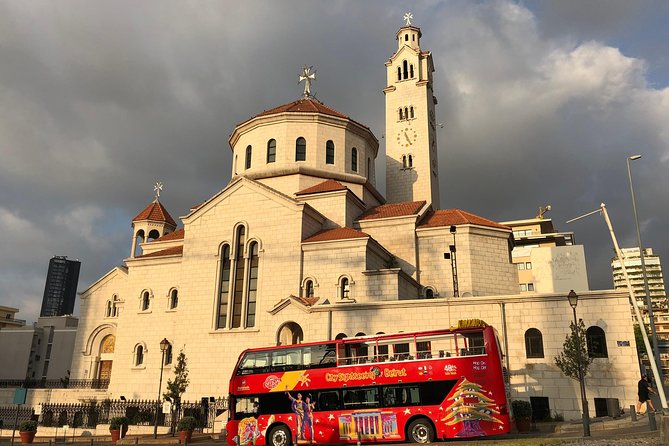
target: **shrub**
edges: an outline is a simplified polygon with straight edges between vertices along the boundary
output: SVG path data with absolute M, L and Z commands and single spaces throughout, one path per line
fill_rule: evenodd
M 179 432 L 180 431 L 194 430 L 196 426 L 196 420 L 194 417 L 190 416 L 186 416 L 179 420 L 177 428 Z
M 532 415 L 532 409 L 531 405 L 528 401 L 522 400 L 512 400 L 512 408 L 515 419 L 530 419 Z
M 37 430 L 37 422 L 35 421 L 24 421 L 19 427 L 19 431 L 22 432 L 36 432 Z
M 124 417 L 115 417 L 110 420 L 110 430 L 121 430 L 123 425 L 127 428 L 129 422 L 128 418 Z

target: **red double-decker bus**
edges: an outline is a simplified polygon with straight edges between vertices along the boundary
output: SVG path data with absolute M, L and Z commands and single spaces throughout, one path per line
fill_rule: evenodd
M 510 417 L 500 349 L 495 330 L 480 320 L 459 321 L 457 328 L 408 333 L 389 334 L 277 347 L 245 350 L 240 356 L 230 383 L 229 420 L 227 424 L 229 446 L 265 445 L 286 446 L 297 444 L 407 441 L 427 444 L 437 439 L 476 437 L 509 433 Z

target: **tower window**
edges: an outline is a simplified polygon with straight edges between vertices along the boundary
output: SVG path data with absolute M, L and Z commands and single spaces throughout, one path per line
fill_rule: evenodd
M 371 177 L 371 158 L 368 157 L 367 166 L 367 178 L 370 179 Z
M 351 167 L 352 171 L 357 172 L 358 165 L 357 158 L 357 149 L 354 147 L 353 146 L 351 153 Z
M 172 344 L 168 342 L 167 348 L 165 351 L 164 361 L 164 365 L 168 365 L 172 363 L 173 357 L 173 353 Z
M 412 63 L 410 66 L 410 78 L 414 78 L 414 67 Z
M 406 60 L 404 60 L 403 63 L 403 79 L 407 79 L 408 75 L 408 64 Z
M 402 158 L 402 162 L 403 166 L 401 167 L 406 168 L 407 166 L 407 159 L 406 155 L 403 155 Z
M 340 298 L 343 299 L 348 299 L 350 296 L 349 278 L 344 277 L 341 279 L 340 286 Z
M 303 137 L 299 137 L 296 141 L 296 146 L 295 161 L 305 161 L 306 159 L 306 141 Z
M 408 41 L 408 34 L 405 34 L 405 41 Z
M 178 305 L 178 290 L 176 289 L 172 289 L 170 293 L 169 306 L 170 309 L 176 309 Z
M 329 140 L 326 143 L 326 164 L 334 164 L 335 160 L 335 147 L 333 141 Z
M 270 139 L 267 144 L 267 163 L 271 163 L 275 162 L 276 158 L 276 140 L 274 139 Z
M 412 155 L 408 155 L 408 166 L 406 166 L 410 168 L 413 167 L 413 160 Z
M 245 156 L 245 169 L 249 169 L 251 167 L 251 163 L 252 147 L 250 144 L 248 147 L 247 145 Z
M 254 241 L 251 245 L 249 250 L 250 252 L 249 269 L 246 302 L 246 327 L 255 327 L 256 304 L 257 300 L 258 276 L 259 259 L 258 254 L 258 243 Z
M 237 328 L 241 327 L 242 311 L 244 286 L 244 274 L 245 264 L 244 260 L 245 232 L 245 226 L 239 226 L 237 233 L 237 243 L 235 261 L 234 275 L 232 297 L 232 313 L 231 328 Z
M 400 107 L 399 112 L 399 120 L 403 120 L 403 111 Z
M 404 113 L 405 119 L 408 119 L 409 118 L 408 107 L 405 107 L 404 109 Z
M 308 280 L 305 285 L 305 297 L 309 298 L 314 296 L 314 285 L 312 280 Z
M 139 366 L 143 365 L 144 359 L 144 347 L 141 345 L 137 345 L 135 351 L 135 359 L 134 364 L 135 366 Z
M 142 295 L 141 304 L 141 309 L 142 311 L 146 311 L 149 309 L 150 305 L 150 295 L 148 291 L 144 291 Z
M 398 67 L 397 70 L 397 80 L 400 81 L 401 79 L 401 67 Z
M 412 41 L 415 41 L 415 35 L 416 34 L 412 35 Z
M 414 109 L 412 105 L 410 108 L 410 118 L 414 118 Z

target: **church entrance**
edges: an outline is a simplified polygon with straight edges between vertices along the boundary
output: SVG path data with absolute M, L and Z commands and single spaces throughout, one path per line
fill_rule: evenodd
M 113 356 L 115 345 L 115 335 L 106 335 L 103 339 L 100 345 L 100 352 L 99 357 L 100 359 L 98 369 L 97 379 L 102 380 L 110 380 L 113 362 Z

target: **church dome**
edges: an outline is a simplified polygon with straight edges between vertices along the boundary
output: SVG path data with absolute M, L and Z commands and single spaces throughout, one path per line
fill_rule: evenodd
M 267 110 L 236 126 L 228 141 L 233 152 L 232 167 L 232 178 L 243 176 L 264 182 L 290 195 L 313 185 L 317 179 L 333 179 L 351 184 L 375 184 L 374 162 L 378 153 L 379 142 L 368 127 L 337 111 L 312 97 L 306 97 L 301 99 Z

